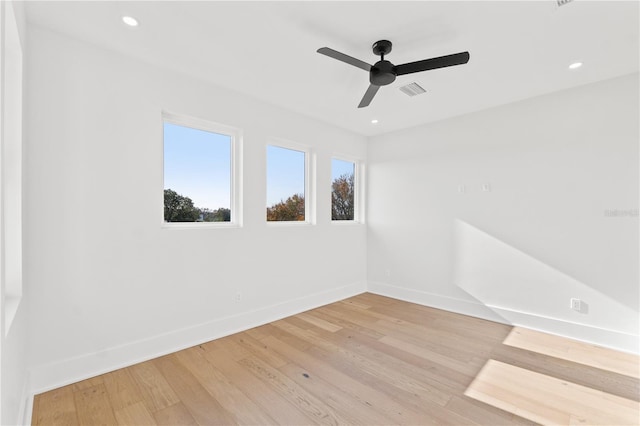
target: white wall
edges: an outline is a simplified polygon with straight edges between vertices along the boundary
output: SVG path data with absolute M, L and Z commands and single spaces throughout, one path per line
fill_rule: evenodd
M 25 416 L 28 386 L 28 378 L 25 354 L 28 338 L 28 298 L 22 294 L 24 289 L 22 273 L 22 224 L 21 219 L 22 189 L 22 91 L 24 70 L 22 54 L 26 48 L 25 37 L 26 27 L 22 2 L 2 2 L 0 31 L 2 43 L 0 50 L 2 69 L 2 83 L 0 89 L 2 103 L 0 125 L 0 161 L 0 349 L 0 424 L 7 425 L 21 423 Z
M 368 289 L 380 293 L 510 323 L 519 324 L 638 353 L 638 186 L 639 96 L 638 73 L 419 127 L 372 138 L 368 152 Z M 581 313 L 569 309 L 569 298 L 577 297 L 585 301 Z M 634 216 L 611 217 L 607 211 L 616 209 Z M 490 183 L 490 192 L 482 192 L 481 184 Z M 458 185 L 465 185 L 466 193 L 458 192 Z
M 524 325 L 638 352 L 638 217 L 605 217 L 605 210 L 638 209 L 638 74 L 374 138 L 368 143 L 363 137 L 179 74 L 175 74 L 45 30 L 30 27 L 27 57 L 27 139 L 25 149 L 25 279 L 30 308 L 28 361 L 34 392 L 45 390 L 364 291 L 368 287 L 372 291 L 456 311 Z M 162 203 L 162 109 L 241 128 L 244 132 L 244 226 L 239 229 L 166 230 L 157 221 Z M 317 225 L 274 228 L 265 224 L 265 145 L 271 136 L 311 145 L 317 155 Z M 337 153 L 368 160 L 367 226 L 330 224 L 330 156 Z M 582 313 L 568 310 L 569 297 L 579 297 L 586 303 Z M 16 318 L 24 335 L 24 312 Z M 482 183 L 491 184 L 491 193 L 479 190 Z M 234 301 L 237 290 L 244 294 L 240 304 Z
M 29 357 L 34 391 L 46 389 L 210 339 L 364 291 L 366 284 L 366 227 L 361 224 L 341 226 L 330 224 L 330 158 L 337 152 L 366 160 L 365 138 L 276 107 L 41 29 L 30 27 L 28 65 L 26 173 L 25 246 L 32 302 Z M 160 225 L 162 202 L 162 109 L 237 127 L 244 131 L 244 227 L 237 229 L 163 230 Z M 317 225 L 268 227 L 265 221 L 265 148 L 269 137 L 277 137 L 312 146 L 317 158 Z M 244 293 L 241 303 L 235 303 L 236 291 Z

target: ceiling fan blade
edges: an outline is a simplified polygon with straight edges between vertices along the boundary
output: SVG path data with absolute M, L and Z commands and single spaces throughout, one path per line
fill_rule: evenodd
M 369 88 L 368 88 L 363 97 L 359 105 L 358 104 L 358 108 L 362 108 L 368 106 L 376 94 L 380 86 L 370 84 Z
M 468 62 L 470 57 L 469 52 L 462 52 L 454 54 L 439 57 L 398 65 L 395 67 L 396 75 L 402 75 L 424 71 L 441 68 L 452 66 L 465 64 Z
M 342 53 L 327 47 L 322 47 L 317 50 L 318 53 L 322 54 L 346 63 L 357 67 L 369 72 L 372 66 L 365 62 Z

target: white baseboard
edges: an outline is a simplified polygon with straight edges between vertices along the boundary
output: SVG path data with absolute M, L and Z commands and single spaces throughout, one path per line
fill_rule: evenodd
M 30 369 L 29 386 L 25 386 L 22 409 L 22 424 L 30 424 L 33 399 L 33 395 L 138 363 L 261 325 L 368 291 L 372 293 L 440 309 L 511 325 L 517 325 L 636 354 L 640 353 L 638 336 L 560 320 L 483 304 L 478 302 L 448 297 L 432 293 L 399 287 L 379 282 L 359 282 L 350 285 L 287 301 L 256 310 L 218 319 L 205 323 L 156 336 L 98 352 L 86 354 L 49 364 L 36 366 Z
M 524 327 L 557 335 L 629 353 L 640 354 L 640 340 L 638 335 L 631 334 L 553 318 L 537 315 L 532 313 L 517 311 L 502 307 L 486 305 L 479 302 L 448 297 L 432 293 L 399 287 L 383 283 L 370 281 L 367 286 L 369 292 L 393 298 L 462 314 L 511 325 Z
M 366 282 L 358 282 L 350 285 L 287 301 L 256 310 L 218 319 L 201 324 L 119 346 L 110 348 L 100 352 L 90 353 L 48 364 L 33 367 L 30 371 L 31 395 L 36 394 L 125 367 L 245 330 L 359 294 L 366 291 Z

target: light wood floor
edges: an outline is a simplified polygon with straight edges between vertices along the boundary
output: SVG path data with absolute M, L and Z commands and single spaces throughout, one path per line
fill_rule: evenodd
M 333 304 L 35 396 L 33 425 L 212 425 L 216 424 L 287 425 L 327 424 L 496 425 L 565 424 L 640 425 L 638 406 L 639 395 L 638 358 L 582 343 L 365 293 Z

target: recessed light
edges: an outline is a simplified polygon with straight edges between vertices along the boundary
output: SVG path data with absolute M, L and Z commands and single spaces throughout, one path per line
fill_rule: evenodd
M 123 15 L 122 20 L 126 25 L 133 27 L 135 27 L 139 25 L 138 20 L 130 16 L 124 16 Z
M 378 120 L 376 119 L 372 119 L 371 122 L 373 124 L 377 124 L 378 122 Z
M 579 68 L 584 64 L 581 62 L 576 62 L 569 65 L 569 69 L 575 69 Z

